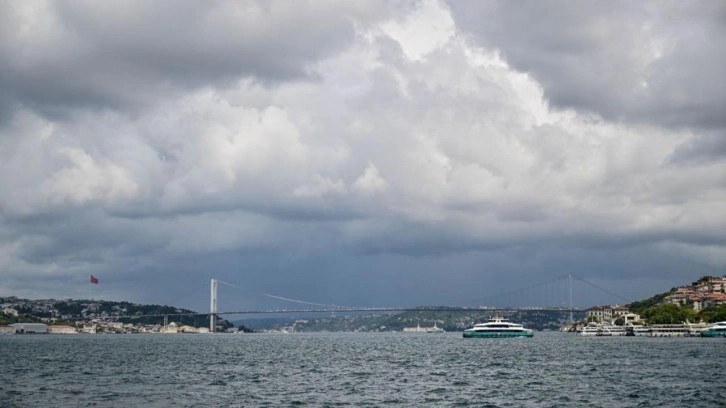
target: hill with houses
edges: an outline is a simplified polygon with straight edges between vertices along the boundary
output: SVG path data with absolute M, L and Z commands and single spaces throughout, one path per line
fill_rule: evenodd
M 190 310 L 170 306 L 137 304 L 128 302 L 97 300 L 86 300 L 26 299 L 15 297 L 0 298 L 0 332 L 9 330 L 6 326 L 21 324 L 31 324 L 47 326 L 48 331 L 97 333 L 102 332 L 110 333 L 179 332 L 192 333 L 209 332 L 208 315 L 198 314 Z M 243 327 L 237 328 L 230 322 L 224 319 L 217 319 L 217 331 L 248 331 Z
M 690 284 L 672 288 L 670 291 L 658 294 L 646 299 L 626 305 L 593 306 L 586 311 L 587 321 L 609 321 L 617 324 L 632 323 L 637 324 L 646 321 L 652 324 L 692 321 L 714 322 L 726 320 L 726 275 L 721 277 L 705 276 Z

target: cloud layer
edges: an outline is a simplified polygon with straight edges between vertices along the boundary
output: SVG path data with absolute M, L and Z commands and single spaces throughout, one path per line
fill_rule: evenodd
M 236 3 L 157 2 L 5 4 L 0 16 L 0 247 L 0 295 L 81 297 L 89 272 L 102 276 L 106 296 L 159 303 L 191 291 L 188 304 L 203 308 L 208 278 L 216 277 L 246 286 L 245 294 L 228 294 L 235 305 L 255 307 L 270 301 L 254 298 L 264 292 L 337 304 L 450 303 L 513 287 L 523 279 L 538 283 L 569 272 L 588 277 L 629 297 L 648 296 L 656 284 L 666 288 L 705 274 L 723 273 L 726 261 L 726 156 L 723 115 L 726 93 L 719 77 L 725 53 L 714 39 L 724 32 L 724 8 L 712 3 L 663 6 L 647 3 L 604 8 L 588 3 L 550 14 L 556 3 L 521 6 L 505 2 L 375 4 L 254 2 Z

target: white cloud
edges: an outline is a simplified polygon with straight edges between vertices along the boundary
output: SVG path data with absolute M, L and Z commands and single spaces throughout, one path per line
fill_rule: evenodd
M 71 165 L 58 171 L 43 183 L 41 189 L 48 197 L 48 201 L 53 204 L 63 204 L 67 202 L 71 204 L 80 205 L 95 201 L 121 201 L 135 196 L 138 189 L 135 183 L 130 178 L 125 169 L 113 163 L 106 161 L 102 162 L 92 157 L 85 151 L 74 148 L 62 148 L 57 152 L 68 159 Z
M 380 27 L 384 32 L 399 43 L 405 55 L 411 60 L 419 61 L 434 50 L 443 46 L 455 33 L 455 24 L 450 14 L 442 3 L 432 0 L 426 0 L 419 3 L 413 12 L 402 18 L 387 22 Z
M 374 194 L 385 190 L 387 186 L 386 180 L 380 175 L 376 167 L 370 162 L 362 175 L 355 180 L 354 185 L 356 190 L 363 194 Z

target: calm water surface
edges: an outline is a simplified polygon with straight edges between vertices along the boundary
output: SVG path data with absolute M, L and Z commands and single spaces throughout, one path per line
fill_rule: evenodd
M 358 406 L 593 407 L 702 407 L 726 406 L 726 341 L 722 339 L 690 338 L 663 339 L 649 338 L 584 338 L 562 333 L 538 333 L 531 339 L 463 339 L 460 333 L 431 334 L 375 333 L 367 334 L 348 333 L 342 334 L 150 335 L 21 335 L 0 336 L 0 407 L 135 407 Z

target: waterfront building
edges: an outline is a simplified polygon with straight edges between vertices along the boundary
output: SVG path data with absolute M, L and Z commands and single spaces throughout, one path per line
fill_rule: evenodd
M 48 326 L 48 333 L 51 334 L 77 334 L 77 330 L 75 327 L 67 325 L 52 325 Z
M 624 306 L 616 305 L 609 305 L 605 306 L 595 306 L 591 308 L 586 311 L 586 316 L 588 320 L 596 320 L 600 322 L 609 321 L 616 319 L 621 316 L 627 315 L 630 311 L 628 307 Z
M 604 320 L 605 316 L 604 308 L 601 306 L 594 306 L 586 310 L 586 316 L 588 321 L 591 320 L 600 321 Z
M 640 315 L 633 313 L 629 313 L 619 316 L 623 318 L 624 322 L 624 324 L 635 323 L 639 323 L 640 321 Z
M 162 333 L 172 333 L 174 334 L 178 332 L 178 327 L 176 323 L 172 322 L 167 325 L 160 328 L 159 332 Z
M 14 327 L 15 333 L 20 334 L 45 334 L 49 331 L 47 330 L 48 326 L 43 323 L 14 323 L 9 326 Z
M 613 319 L 617 319 L 619 317 L 624 315 L 629 314 L 630 311 L 628 307 L 624 306 L 614 305 L 616 306 L 611 306 L 611 310 L 612 310 L 611 314 Z
M 96 334 L 97 332 L 97 326 L 94 324 L 89 324 L 91 325 L 84 324 L 84 325 L 79 331 L 79 332 L 89 334 Z
M 0 335 L 9 334 L 15 334 L 15 328 L 12 326 L 0 325 Z

